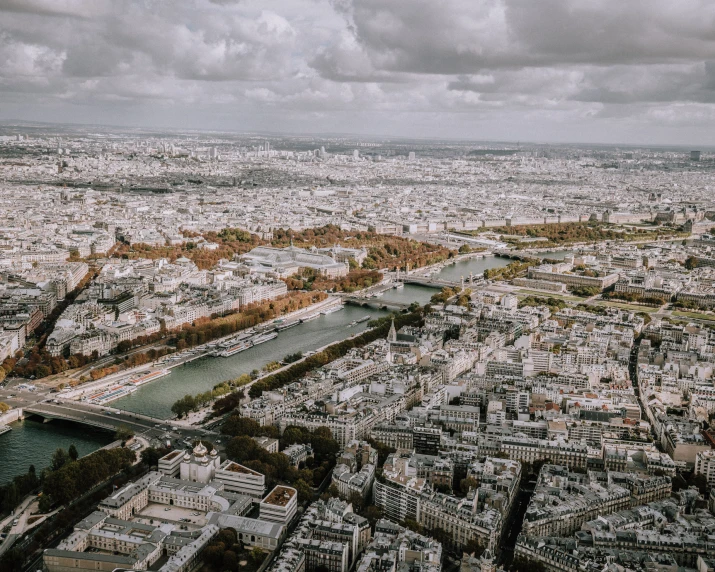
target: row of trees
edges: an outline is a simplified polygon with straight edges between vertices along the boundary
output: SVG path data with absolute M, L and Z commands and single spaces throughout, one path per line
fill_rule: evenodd
M 46 503 L 55 503 L 64 504 L 72 500 L 98 484 L 132 464 L 136 458 L 135 453 L 128 449 L 119 447 L 110 450 L 102 449 L 80 459 L 69 457 L 60 459 L 60 466 L 46 475 L 42 484 L 43 498 L 49 497 Z
M 244 254 L 253 248 L 266 243 L 261 238 L 240 229 L 227 228 L 217 232 L 206 232 L 202 235 L 194 232 L 185 232 L 184 236 L 189 240 L 180 245 L 153 246 L 145 244 L 139 244 L 129 245 L 125 243 L 119 243 L 114 253 L 115 257 L 131 260 L 141 258 L 156 259 L 165 258 L 173 262 L 177 259 L 183 257 L 190 259 L 201 270 L 213 268 L 222 259 L 232 259 L 235 254 Z M 197 242 L 201 238 L 216 244 L 218 248 L 211 250 L 198 247 Z
M 476 234 L 488 231 L 504 235 L 502 239 L 522 247 L 526 245 L 519 240 L 510 237 L 514 236 L 536 238 L 544 238 L 548 241 L 540 242 L 538 246 L 563 246 L 567 244 L 597 242 L 611 240 L 636 241 L 645 240 L 656 240 L 660 238 L 679 236 L 684 236 L 685 233 L 668 227 L 658 228 L 632 228 L 627 232 L 615 225 L 595 221 L 589 222 L 558 223 L 522 226 L 509 226 L 479 229 L 471 233 Z
M 363 346 L 379 338 L 387 336 L 391 322 L 387 319 L 372 323 L 377 325 L 371 329 L 367 330 L 358 336 L 338 342 L 298 363 L 296 363 L 281 371 L 266 377 L 254 383 L 249 390 L 249 397 L 254 398 L 259 397 L 264 391 L 280 388 L 301 378 L 310 371 L 317 369 L 345 355 L 350 349 Z M 407 314 L 394 315 L 395 324 L 397 328 L 407 325 L 420 325 L 422 321 L 421 309 Z
M 243 391 L 236 392 L 235 396 L 232 393 L 236 387 L 235 380 L 218 383 L 210 390 L 193 395 L 188 394 L 178 400 L 172 405 L 171 410 L 177 417 L 181 418 L 191 412 L 199 410 L 218 398 L 225 396 L 232 395 L 230 402 L 238 404 L 244 395 Z M 229 401 L 224 401 L 218 407 L 222 409 L 228 406 Z
M 327 298 L 327 294 L 320 292 L 291 292 L 286 295 L 274 300 L 247 306 L 239 312 L 220 317 L 198 319 L 191 325 L 185 325 L 175 336 L 174 341 L 177 349 L 181 350 L 203 344 L 214 339 L 226 336 L 271 320 L 321 301 Z
M 553 314 L 566 307 L 567 307 L 567 303 L 561 298 L 550 297 L 528 296 L 518 303 L 519 308 L 526 307 L 533 307 L 546 306 L 550 311 Z
M 118 448 L 107 450 L 103 449 L 80 459 L 75 445 L 71 445 L 67 451 L 61 448 L 54 452 L 49 466 L 38 474 L 34 466 L 30 466 L 27 473 L 17 476 L 9 483 L 0 488 L 0 507 L 3 513 L 8 513 L 14 510 L 24 497 L 41 486 L 43 492 L 40 502 L 40 512 L 47 512 L 54 503 L 64 504 L 74 499 L 94 486 L 128 466 L 135 460 L 135 454 L 128 449 Z
M 445 304 L 451 299 L 456 297 L 455 304 L 461 306 L 468 308 L 470 297 L 472 293 L 471 289 L 465 289 L 463 290 L 459 287 L 449 288 L 451 287 L 445 287 L 438 293 L 433 295 L 429 301 L 433 304 Z
M 351 292 L 369 287 L 380 282 L 383 278 L 382 273 L 372 270 L 355 268 L 350 270 L 346 276 L 337 278 L 330 278 L 316 273 L 310 268 L 299 274 L 285 280 L 289 289 L 306 289 L 310 290 Z
M 409 238 L 378 234 L 371 231 L 346 231 L 335 225 L 327 225 L 319 228 L 308 229 L 298 232 L 282 229 L 275 230 L 271 244 L 277 247 L 287 247 L 292 241 L 296 246 L 307 247 L 328 247 L 339 243 L 350 247 L 366 247 L 368 254 L 363 263 L 363 269 L 374 270 L 384 268 L 392 270 L 398 268 L 405 269 L 408 265 L 411 269 L 441 262 L 454 256 L 456 252 L 442 246 L 419 242 Z
M 283 314 L 300 309 L 325 298 L 326 294 L 319 292 L 311 293 L 293 292 L 277 300 L 248 306 L 244 310 L 224 316 L 199 319 L 191 325 L 184 326 L 170 341 L 180 351 L 254 326 Z M 20 376 L 41 378 L 85 365 L 100 358 L 96 352 L 89 356 L 73 355 L 68 358 L 60 356 L 52 356 L 37 344 L 30 352 L 26 360 L 19 364 L 17 358 L 7 358 L 2 366 L 6 372 L 13 371 Z M 117 372 L 147 364 L 176 350 L 165 346 L 136 352 L 122 358 L 118 358 L 113 364 L 92 370 L 89 375 L 90 379 L 96 380 Z M 167 332 L 163 331 L 147 336 L 142 336 L 130 341 L 121 341 L 116 350 L 120 353 L 155 342 L 167 336 Z
M 485 279 L 496 280 L 511 280 L 517 277 L 526 271 L 529 267 L 537 265 L 541 262 L 536 259 L 524 259 L 526 260 L 512 262 L 505 267 L 494 268 L 485 270 L 483 274 Z
M 615 291 L 605 292 L 602 296 L 602 298 L 607 299 L 624 300 L 622 301 L 633 302 L 654 306 L 661 306 L 669 302 L 665 296 L 652 295 L 644 296 L 638 293 L 628 292 L 619 292 Z
M 569 286 L 569 292 L 576 296 L 587 298 L 597 295 L 601 291 L 598 287 L 594 286 Z

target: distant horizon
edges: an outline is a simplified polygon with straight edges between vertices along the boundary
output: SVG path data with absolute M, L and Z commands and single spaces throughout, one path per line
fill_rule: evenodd
M 241 132 L 306 134 L 344 133 L 367 136 L 466 141 L 520 141 L 553 144 L 715 147 L 715 3 L 702 0 L 650 0 L 646 2 L 555 0 L 409 0 L 185 0 L 173 3 L 132 0 L 0 0 L 0 118 L 83 124 Z
M 325 138 L 340 137 L 370 140 L 375 139 L 392 139 L 400 141 L 414 141 L 422 144 L 435 143 L 472 145 L 547 146 L 600 147 L 654 148 L 659 149 L 715 151 L 715 144 L 711 145 L 654 143 L 635 143 L 623 142 L 617 143 L 601 142 L 567 141 L 505 140 L 492 139 L 482 140 L 477 139 L 398 135 L 339 132 L 282 132 L 266 130 L 243 131 L 231 129 L 184 128 L 176 127 L 129 125 L 116 125 L 100 123 L 54 122 L 13 118 L 15 119 L 0 119 L 0 127 L 19 127 L 23 124 L 59 129 L 63 126 L 69 128 L 98 128 L 121 131 L 126 130 L 152 131 L 168 135 L 172 133 L 193 132 L 200 134 L 209 134 L 214 133 L 223 135 L 281 137 L 308 137 Z

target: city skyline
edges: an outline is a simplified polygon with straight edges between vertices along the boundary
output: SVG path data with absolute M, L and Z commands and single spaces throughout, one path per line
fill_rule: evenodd
M 597 3 L 584 6 L 563 0 L 537 4 L 503 0 L 395 3 L 366 0 L 272 2 L 199 0 L 166 7 L 160 3 L 8 1 L 0 2 L 0 98 L 3 102 L 0 120 L 29 120 L 158 128 L 221 130 L 244 132 L 328 133 L 489 141 L 538 141 L 564 143 L 704 146 L 713 144 L 713 61 L 715 45 L 710 33 L 714 7 L 702 2 Z

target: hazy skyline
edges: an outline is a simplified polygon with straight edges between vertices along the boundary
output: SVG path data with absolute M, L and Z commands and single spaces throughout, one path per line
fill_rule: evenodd
M 0 0 L 0 120 L 12 119 L 157 127 L 305 133 L 328 132 L 402 136 L 535 141 L 715 145 L 715 3 L 692 1 L 440 0 L 194 0 L 185 2 L 82 0 Z

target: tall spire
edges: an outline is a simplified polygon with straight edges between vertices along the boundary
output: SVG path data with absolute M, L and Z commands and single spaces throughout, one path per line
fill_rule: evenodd
M 392 342 L 396 342 L 397 340 L 397 336 L 395 327 L 394 318 L 392 320 L 391 327 L 388 334 L 388 341 Z

